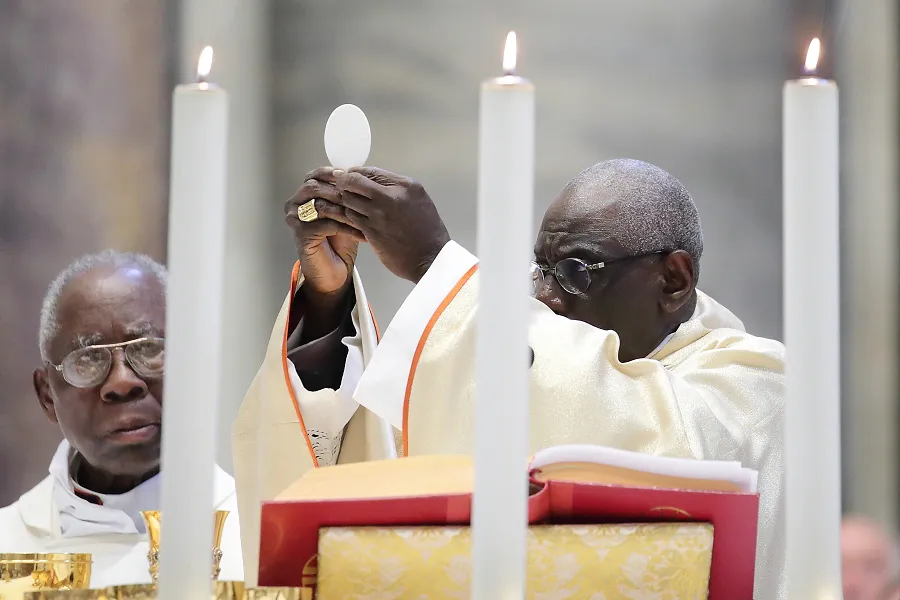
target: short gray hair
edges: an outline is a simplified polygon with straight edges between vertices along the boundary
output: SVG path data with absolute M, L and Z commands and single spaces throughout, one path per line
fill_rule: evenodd
M 128 266 L 136 266 L 155 276 L 165 289 L 168 275 L 166 267 L 143 254 L 108 249 L 101 252 L 80 257 L 62 270 L 50 284 L 42 302 L 38 339 L 40 353 L 43 360 L 49 362 L 49 348 L 51 340 L 58 334 L 60 328 L 57 316 L 60 298 L 66 286 L 74 279 L 81 275 L 98 268 L 111 267 L 115 269 Z
M 566 192 L 582 196 L 591 195 L 602 191 L 611 192 L 613 197 L 620 201 L 619 209 L 611 226 L 616 238 L 630 254 L 636 255 L 663 250 L 684 250 L 692 257 L 695 279 L 699 278 L 699 261 L 703 252 L 703 239 L 701 223 L 695 203 L 687 190 L 681 182 L 663 169 L 642 161 L 631 159 L 615 159 L 596 164 L 584 170 L 566 186 Z

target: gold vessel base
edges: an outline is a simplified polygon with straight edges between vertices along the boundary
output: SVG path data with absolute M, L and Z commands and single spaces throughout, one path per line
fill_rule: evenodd
M 88 590 L 52 590 L 29 592 L 17 597 L 26 600 L 157 600 L 157 590 L 152 584 L 117 585 L 106 589 Z M 312 600 L 313 596 L 312 590 L 299 588 L 279 587 L 246 588 L 243 582 L 217 582 L 211 590 L 210 600 Z

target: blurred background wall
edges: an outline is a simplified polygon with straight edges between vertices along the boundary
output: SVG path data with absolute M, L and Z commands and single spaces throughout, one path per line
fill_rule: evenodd
M 169 95 L 171 78 L 167 70 L 170 43 L 164 3 L 156 1 L 134 2 L 43 0 L 5 0 L 0 3 L 0 394 L 0 505 L 8 504 L 46 475 L 49 459 L 60 438 L 59 429 L 46 420 L 33 394 L 31 372 L 39 363 L 37 336 L 40 302 L 51 279 L 78 255 L 108 247 L 145 252 L 159 260 L 165 259 Z
M 896 151 L 896 12 L 893 0 L 847 4 L 818 0 L 723 3 L 710 0 L 597 2 L 387 0 L 355 3 L 320 0 L 85 0 L 81 2 L 9 0 L 0 4 L 0 43 L 12 50 L 0 53 L 0 200 L 4 209 L 0 236 L 2 351 L 0 380 L 6 384 L 0 406 L 0 504 L 10 501 L 44 475 L 58 433 L 42 416 L 30 392 L 39 298 L 53 274 L 78 254 L 108 246 L 164 253 L 168 100 L 175 83 L 190 79 L 201 47 L 211 43 L 217 51 L 212 78 L 228 89 L 231 100 L 228 275 L 224 292 L 228 322 L 220 458 L 230 468 L 227 428 L 260 358 L 285 288 L 294 253 L 281 209 L 306 172 L 326 162 L 321 136 L 327 116 L 339 103 L 356 103 L 368 113 L 374 135 L 369 163 L 418 178 L 434 198 L 454 238 L 475 251 L 475 179 L 479 80 L 499 74 L 503 39 L 510 28 L 519 32 L 521 69 L 538 87 L 536 219 L 565 183 L 586 166 L 611 157 L 635 157 L 660 165 L 685 182 L 700 208 L 706 243 L 700 286 L 738 314 L 753 334 L 781 338 L 781 88 L 784 80 L 797 74 L 808 39 L 824 31 L 826 70 L 835 72 L 842 87 L 844 214 L 845 498 L 849 506 L 894 524 L 898 502 L 897 330 Z M 409 290 L 364 250 L 360 259 L 376 314 L 384 327 Z

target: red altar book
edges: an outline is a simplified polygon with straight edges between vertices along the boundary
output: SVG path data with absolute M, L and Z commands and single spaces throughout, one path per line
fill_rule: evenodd
M 530 488 L 529 517 L 530 524 L 581 524 L 670 522 L 687 521 L 712 523 L 714 531 L 708 595 L 710 600 L 752 600 L 759 500 L 756 490 L 756 472 L 742 467 L 737 463 L 666 458 L 592 446 L 560 446 L 537 453 L 529 465 Z M 275 500 L 262 505 L 259 586 L 308 586 L 308 576 L 316 559 L 320 527 L 379 527 L 469 525 L 473 484 L 473 466 L 470 456 L 426 456 L 322 468 L 310 471 Z

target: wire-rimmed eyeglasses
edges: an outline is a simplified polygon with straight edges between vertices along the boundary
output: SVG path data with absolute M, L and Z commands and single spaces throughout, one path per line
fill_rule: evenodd
M 591 271 L 599 270 L 612 263 L 669 252 L 664 250 L 629 256 L 611 260 L 590 264 L 580 259 L 572 257 L 563 259 L 552 266 L 543 266 L 535 262 L 531 262 L 531 273 L 533 285 L 533 294 L 537 294 L 547 274 L 552 274 L 562 289 L 571 294 L 584 294 L 589 288 L 592 280 Z
M 106 379 L 112 366 L 113 352 L 116 348 L 122 348 L 126 360 L 137 375 L 143 378 L 160 378 L 164 372 L 165 344 L 164 339 L 146 337 L 119 343 L 87 346 L 70 352 L 58 366 L 47 361 L 47 365 L 62 373 L 63 378 L 72 386 L 80 388 L 89 388 L 100 384 Z

